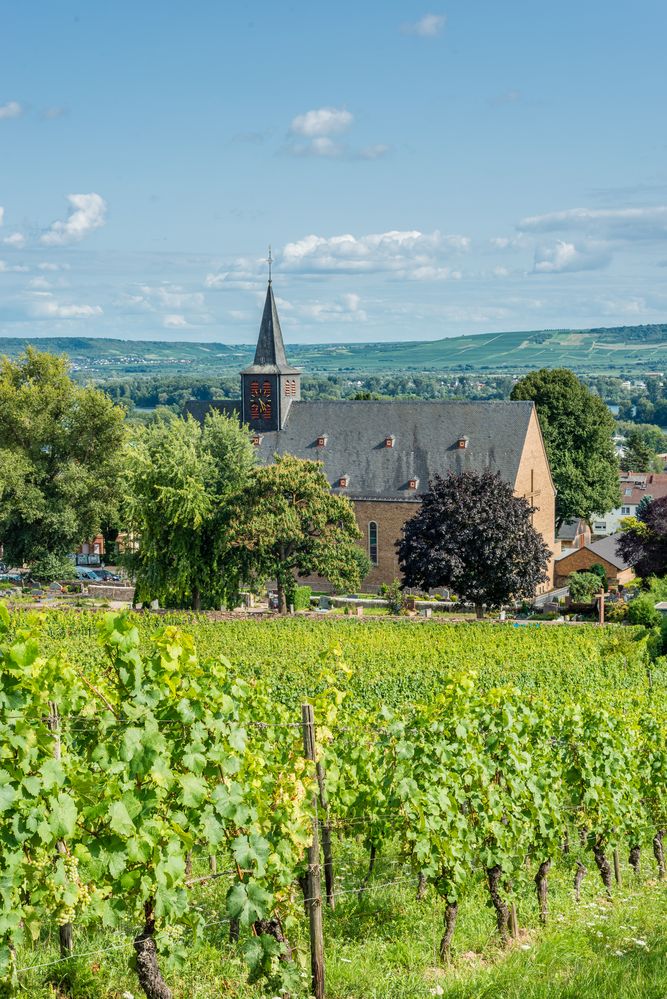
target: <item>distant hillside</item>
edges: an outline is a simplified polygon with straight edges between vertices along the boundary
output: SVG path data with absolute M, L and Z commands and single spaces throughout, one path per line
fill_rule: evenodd
M 555 330 L 478 334 L 431 341 L 309 345 L 289 345 L 290 361 L 312 373 L 369 373 L 461 371 L 518 372 L 545 366 L 552 367 L 565 366 L 581 372 L 631 373 L 667 369 L 667 324 L 583 330 Z M 0 338 L 0 352 L 14 358 L 30 342 L 39 349 L 68 354 L 75 371 L 83 377 L 108 378 L 144 374 L 234 374 L 251 359 L 254 348 L 250 345 L 232 346 L 214 343 L 162 342 L 88 338 L 58 338 L 20 339 Z

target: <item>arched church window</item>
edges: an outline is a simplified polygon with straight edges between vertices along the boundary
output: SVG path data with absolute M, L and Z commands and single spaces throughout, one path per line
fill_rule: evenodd
M 378 565 L 378 524 L 374 521 L 370 521 L 368 527 L 368 534 L 369 556 L 372 565 Z

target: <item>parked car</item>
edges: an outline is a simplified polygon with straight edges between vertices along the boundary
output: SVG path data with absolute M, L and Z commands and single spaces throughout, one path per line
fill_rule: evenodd
M 15 585 L 21 585 L 23 581 L 23 576 L 19 573 L 2 572 L 0 575 L 0 582 L 7 582 L 11 583 Z
M 100 582 L 99 578 L 95 575 L 95 570 L 81 566 L 75 566 L 76 579 L 91 582 Z
M 99 582 L 120 582 L 122 578 L 118 575 L 105 568 L 96 568 L 92 570 Z

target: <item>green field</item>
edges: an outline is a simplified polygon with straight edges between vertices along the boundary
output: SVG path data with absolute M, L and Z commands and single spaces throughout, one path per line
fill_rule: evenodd
M 567 367 L 579 372 L 628 373 L 667 369 L 667 324 L 587 330 L 557 330 L 474 334 L 430 341 L 309 345 L 288 345 L 290 360 L 310 374 L 346 373 L 369 374 L 378 373 L 483 371 L 490 372 L 520 372 L 541 367 Z M 235 374 L 252 359 L 254 348 L 250 345 L 233 346 L 213 343 L 179 343 L 86 338 L 43 338 L 33 340 L 0 338 L 0 352 L 15 358 L 30 341 L 41 349 L 68 354 L 76 372 L 83 376 L 108 379 L 131 374 L 163 374 L 216 375 Z
M 328 999 L 514 999 L 663 999 L 667 993 L 667 881 L 658 879 L 651 840 L 667 821 L 666 677 L 660 661 L 651 661 L 644 628 L 329 619 L 219 620 L 189 613 L 106 615 L 49 610 L 0 615 L 0 919 L 14 952 L 0 942 L 0 965 L 13 967 L 11 983 L 0 974 L 0 994 L 46 999 L 135 999 L 142 993 L 130 959 L 150 897 L 161 967 L 173 999 L 269 999 L 289 991 L 293 999 L 307 999 L 309 936 L 299 882 L 314 822 L 324 831 L 326 810 L 304 758 L 299 707 L 306 697 L 314 707 L 332 831 L 335 911 L 323 904 Z M 289 989 L 275 984 L 282 973 L 277 949 L 265 969 L 264 991 L 248 977 L 264 947 L 276 946 L 256 922 L 258 912 L 275 913 L 293 951 Z M 516 906 L 518 926 L 510 937 L 490 905 L 487 878 L 493 868 L 503 874 L 502 896 Z M 455 899 L 459 917 L 448 955 L 439 957 L 444 916 Z M 536 870 L 546 859 L 554 860 L 541 919 L 535 889 Z M 74 958 L 60 960 L 57 924 L 73 923 Z M 595 865 L 618 849 L 619 881 Z M 572 879 L 583 863 L 587 869 L 577 902 Z M 239 943 L 230 939 L 230 919 L 241 912 Z M 639 869 L 628 866 L 629 847 L 642 850 Z
M 149 614 L 135 616 L 144 643 L 167 622 L 195 632 L 199 654 L 205 658 L 226 657 L 237 675 L 267 683 L 277 699 L 295 709 L 303 698 L 313 693 L 313 679 L 320 658 L 339 655 L 351 671 L 347 684 L 350 698 L 368 706 L 386 704 L 397 707 L 433 696 L 451 672 L 475 671 L 482 687 L 513 683 L 528 691 L 548 690 L 565 695 L 602 688 L 636 690 L 645 686 L 647 675 L 646 640 L 641 629 L 610 625 L 602 629 L 594 625 L 558 626 L 548 624 L 523 626 L 478 623 L 458 624 L 404 620 L 372 621 L 303 617 L 257 621 L 245 620 L 219 622 L 187 613 L 154 616 Z M 103 657 L 97 640 L 98 615 L 91 613 L 72 614 L 47 612 L 39 615 L 47 652 L 64 649 L 73 660 L 97 675 Z M 653 665 L 652 674 L 654 684 L 663 684 L 663 670 Z

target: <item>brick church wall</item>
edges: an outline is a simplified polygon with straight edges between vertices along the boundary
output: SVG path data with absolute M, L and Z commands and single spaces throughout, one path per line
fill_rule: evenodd
M 551 549 L 552 555 L 548 568 L 548 582 L 538 588 L 538 592 L 545 592 L 553 587 L 554 557 L 560 553 L 560 543 L 555 536 L 555 493 L 548 465 L 536 412 L 533 411 L 526 436 L 519 469 L 514 486 L 515 494 L 526 498 L 531 505 L 537 508 L 533 516 L 533 526 L 542 536 Z
M 377 525 L 378 533 L 378 564 L 374 566 L 364 582 L 364 589 L 376 590 L 382 582 L 389 583 L 395 578 L 401 576 L 395 544 L 400 537 L 403 524 L 418 512 L 420 504 L 416 502 L 361 500 L 354 500 L 353 503 L 358 524 L 363 536 L 360 546 L 369 554 L 369 524 L 374 521 Z

